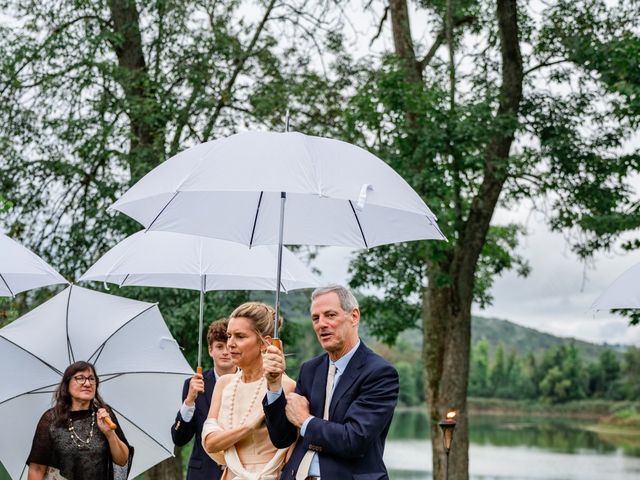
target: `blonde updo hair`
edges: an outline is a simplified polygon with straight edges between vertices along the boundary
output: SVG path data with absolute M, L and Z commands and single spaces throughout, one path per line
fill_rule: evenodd
M 274 308 L 263 303 L 255 302 L 247 302 L 237 307 L 230 315 L 230 319 L 241 317 L 250 319 L 253 323 L 254 329 L 261 337 L 268 336 L 272 337 L 274 332 L 275 310 Z M 278 323 L 278 329 L 280 329 L 282 325 L 282 318 L 280 315 Z

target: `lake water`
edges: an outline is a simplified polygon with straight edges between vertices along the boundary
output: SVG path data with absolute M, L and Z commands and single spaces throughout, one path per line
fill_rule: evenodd
M 591 422 L 581 420 L 485 416 L 473 416 L 470 420 L 470 472 L 472 480 L 640 480 L 640 436 L 604 435 L 584 430 Z M 397 411 L 388 436 L 385 454 L 385 460 L 392 480 L 431 480 L 431 450 L 426 412 Z M 0 480 L 10 479 L 0 464 Z
M 470 477 L 475 480 L 640 480 L 640 436 L 618 435 L 604 435 L 585 430 L 591 422 L 583 420 L 485 416 L 473 416 L 470 420 Z M 396 412 L 385 450 L 385 460 L 392 480 L 424 480 L 432 478 L 431 463 L 431 450 L 426 413 L 420 412 L 401 412 Z

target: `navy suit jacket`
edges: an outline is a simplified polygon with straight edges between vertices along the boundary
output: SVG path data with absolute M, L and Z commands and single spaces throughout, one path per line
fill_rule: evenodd
M 388 362 L 361 343 L 335 387 L 330 406 L 328 421 L 323 420 L 326 384 L 329 359 L 326 353 L 302 364 L 295 391 L 309 400 L 311 413 L 315 418 L 308 423 L 304 437 L 298 437 L 297 428 L 287 420 L 285 413 L 286 399 L 283 394 L 269 406 L 265 397 L 263 403 L 269 435 L 273 444 L 278 448 L 284 448 L 297 441 L 290 459 L 283 468 L 281 479 L 286 480 L 294 479 L 299 465 L 307 449 L 315 450 L 319 455 L 320 473 L 323 480 L 351 479 L 372 480 L 387 480 L 388 476 L 383 460 L 384 445 L 398 397 L 399 389 L 399 378 L 396 369 Z
M 184 446 L 195 436 L 195 440 L 192 452 L 189 461 L 187 472 L 187 480 L 219 480 L 222 474 L 222 470 L 207 454 L 204 450 L 201 443 L 201 434 L 204 422 L 207 418 L 216 379 L 213 370 L 208 370 L 203 373 L 205 388 L 204 394 L 199 394 L 196 399 L 194 416 L 188 423 L 183 420 L 179 411 L 175 421 L 171 428 L 171 433 L 174 444 L 178 446 Z M 184 382 L 182 397 L 183 403 L 188 393 L 190 378 Z

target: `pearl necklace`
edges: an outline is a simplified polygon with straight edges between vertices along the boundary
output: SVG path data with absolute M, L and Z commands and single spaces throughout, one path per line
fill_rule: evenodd
M 252 412 L 262 387 L 266 380 L 263 376 L 260 381 L 257 381 L 257 388 L 256 388 L 251 401 L 247 409 L 238 426 L 244 425 L 250 414 Z M 229 411 L 229 424 L 232 429 L 234 425 L 233 418 L 234 420 L 235 401 L 238 388 L 238 384 L 240 383 L 240 376 L 238 376 L 234 379 L 233 388 L 231 394 L 231 403 Z
M 94 430 L 95 420 L 95 412 L 92 412 L 91 417 L 91 422 L 89 434 L 88 438 L 85 440 L 80 437 L 76 432 L 71 418 L 68 419 L 68 430 L 71 436 L 72 442 L 77 448 L 82 449 L 87 449 L 92 439 Z

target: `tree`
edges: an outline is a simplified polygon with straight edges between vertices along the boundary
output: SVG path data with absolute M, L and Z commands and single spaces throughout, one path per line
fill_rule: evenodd
M 592 363 L 588 368 L 589 376 L 589 390 L 591 394 L 597 397 L 621 400 L 623 395 L 621 388 L 620 380 L 621 366 L 616 354 L 610 348 L 602 351 L 597 362 Z
M 65 275 L 73 276 L 83 270 L 109 245 L 138 228 L 129 219 L 107 212 L 107 207 L 130 185 L 160 162 L 185 147 L 236 131 L 243 125 L 265 124 L 282 130 L 286 107 L 298 112 L 299 127 L 307 129 L 313 116 L 319 116 L 340 102 L 333 101 L 329 80 L 307 69 L 309 53 L 304 47 L 316 29 L 329 27 L 333 15 L 321 11 L 315 2 L 263 1 L 254 18 L 241 18 L 242 1 L 181 2 L 166 0 L 145 3 L 126 0 L 62 2 L 16 1 L 4 0 L 1 9 L 12 14 L 16 21 L 2 25 L 0 80 L 0 142 L 3 146 L 0 186 L 16 206 L 3 218 L 11 233 L 51 260 Z M 287 55 L 277 56 L 283 48 Z
M 383 323 L 393 311 L 418 312 L 424 334 L 423 354 L 432 439 L 440 438 L 437 423 L 450 408 L 460 411 L 455 447 L 450 457 L 450 478 L 468 479 L 468 448 L 467 393 L 469 374 L 471 305 L 475 302 L 482 307 L 491 301 L 490 290 L 494 276 L 513 267 L 526 274 L 529 266 L 514 252 L 523 229 L 518 225 L 494 225 L 491 220 L 498 205 L 509 207 L 528 200 L 546 213 L 552 229 L 566 232 L 577 254 L 586 258 L 596 250 L 611 247 L 621 231 L 637 226 L 637 205 L 628 178 L 640 168 L 638 153 L 620 154 L 620 145 L 636 130 L 623 114 L 616 116 L 616 103 L 607 86 L 569 52 L 571 36 L 560 30 L 589 16 L 592 28 L 580 30 L 595 44 L 603 37 L 624 41 L 621 32 L 635 28 L 631 6 L 622 4 L 612 8 L 599 1 L 557 2 L 539 16 L 514 0 L 481 1 L 465 0 L 418 1 L 412 5 L 425 11 L 432 27 L 432 44 L 425 45 L 414 39 L 411 30 L 411 10 L 406 0 L 384 2 L 385 18 L 389 18 L 394 42 L 393 54 L 384 57 L 379 68 L 360 77 L 360 85 L 347 114 L 347 133 L 353 141 L 368 140 L 367 147 L 386 159 L 420 194 L 437 215 L 448 242 L 416 242 L 379 248 L 361 254 L 352 262 L 352 287 L 376 287 L 384 292 L 369 327 L 392 343 L 396 331 L 415 327 L 419 317 L 403 315 L 390 324 Z M 434 478 L 442 477 L 444 470 L 442 444 L 435 440 L 432 444 Z M 446 54 L 437 55 L 443 45 L 448 46 Z
M 415 376 L 415 372 L 413 366 L 407 362 L 402 361 L 395 364 L 399 374 L 400 389 L 399 398 L 400 403 L 406 406 L 413 406 L 417 404 L 417 397 Z
M 489 365 L 488 344 L 487 339 L 483 338 L 472 347 L 469 385 L 469 395 L 476 396 L 485 397 L 490 395 L 489 374 Z
M 631 347 L 625 352 L 623 364 L 622 375 L 624 383 L 624 387 L 627 399 L 635 400 L 640 398 L 640 378 L 638 375 L 638 371 L 640 371 L 640 348 L 635 347 Z
M 344 87 L 307 67 L 315 45 L 331 50 L 334 15 L 321 3 L 295 0 L 248 2 L 239 1 L 110 0 L 102 1 L 1 0 L 0 69 L 0 192 L 14 203 L 10 211 L 0 211 L 1 219 L 13 237 L 19 238 L 69 278 L 74 278 L 118 240 L 138 229 L 132 220 L 108 212 L 107 207 L 134 182 L 160 162 L 188 146 L 237 131 L 243 125 L 263 124 L 281 130 L 287 106 L 297 115 L 298 127 L 314 132 L 316 117 L 336 115 L 338 102 L 332 97 Z M 171 330 L 191 358 L 195 355 L 197 311 L 197 295 L 191 292 L 131 288 L 128 295 L 161 302 Z M 206 295 L 208 320 L 229 313 L 231 305 L 247 298 L 245 294 Z M 159 479 L 173 476 L 160 467 L 149 475 Z M 243 17 L 242 9 L 250 4 L 253 14 Z M 182 468 L 173 464 L 166 471 L 181 472 Z
M 492 390 L 492 394 L 495 396 L 501 397 L 502 390 L 504 390 L 509 378 L 505 357 L 504 347 L 502 343 L 499 343 L 496 349 L 494 362 L 489 375 L 490 385 Z

